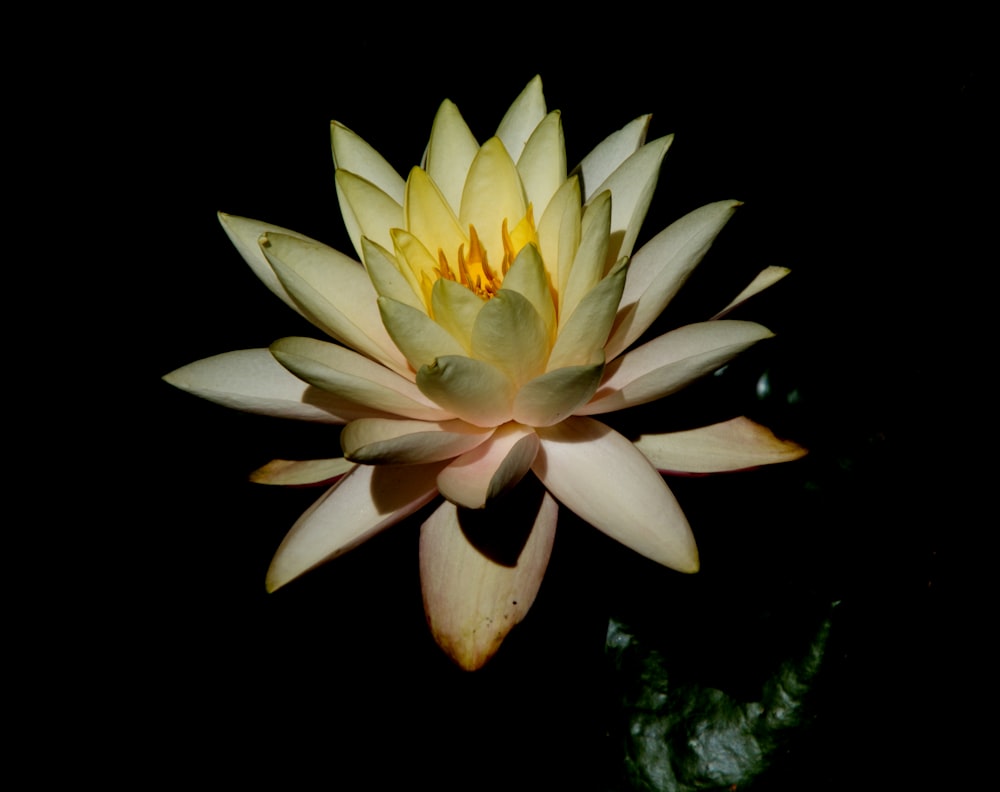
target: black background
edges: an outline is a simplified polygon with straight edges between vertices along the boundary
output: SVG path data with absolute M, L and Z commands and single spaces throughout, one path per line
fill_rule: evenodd
M 420 783 L 439 789 L 616 789 L 618 762 L 613 675 L 602 653 L 608 616 L 630 620 L 700 682 L 748 697 L 782 658 L 798 649 L 832 601 L 840 602 L 813 724 L 783 757 L 761 789 L 941 788 L 941 780 L 975 763 L 976 743 L 954 705 L 983 677 L 963 619 L 973 610 L 969 550 L 984 527 L 960 494 L 973 486 L 952 436 L 968 437 L 977 421 L 965 399 L 978 336 L 973 295 L 984 263 L 972 235 L 985 217 L 979 147 L 986 138 L 983 63 L 971 23 L 958 19 L 876 29 L 841 20 L 736 19 L 723 37 L 710 21 L 587 18 L 559 32 L 529 24 L 372 19 L 368 18 L 151 19 L 81 79 L 98 110 L 88 115 L 87 172 L 107 189 L 88 234 L 120 240 L 95 266 L 102 294 L 88 321 L 100 352 L 79 401 L 100 401 L 79 442 L 108 452 L 87 465 L 77 509 L 95 529 L 72 531 L 70 566 L 83 577 L 56 645 L 92 661 L 69 674 L 70 734 L 87 732 L 91 712 L 111 713 L 112 726 L 85 755 L 88 766 L 150 777 L 239 787 L 267 777 L 283 788 L 397 789 Z M 263 573 L 282 535 L 319 492 L 254 487 L 245 476 L 269 459 L 337 456 L 337 431 L 233 413 L 171 389 L 158 377 L 195 359 L 292 335 L 318 335 L 256 280 L 217 225 L 218 210 L 284 225 L 350 252 L 336 202 L 327 123 L 336 118 L 363 136 L 403 173 L 419 160 L 439 101 L 453 98 L 480 141 L 490 135 L 509 103 L 536 72 L 543 76 L 548 106 L 561 109 L 571 164 L 636 115 L 653 112 L 652 135 L 676 133 L 642 239 L 703 203 L 731 197 L 746 202 L 667 317 L 677 324 L 710 316 L 765 265 L 789 266 L 793 275 L 740 312 L 779 333 L 714 384 L 663 405 L 665 419 L 743 410 L 812 449 L 804 462 L 746 474 L 671 481 L 700 541 L 703 571 L 690 579 L 659 568 L 572 519 L 561 525 L 550 570 L 531 614 L 481 673 L 460 673 L 436 648 L 423 622 L 416 565 L 417 520 L 404 523 L 273 596 L 263 592 Z M 759 400 L 754 385 L 766 369 L 774 390 Z

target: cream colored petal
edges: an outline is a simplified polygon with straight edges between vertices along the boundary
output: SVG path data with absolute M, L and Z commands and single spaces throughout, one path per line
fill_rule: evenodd
M 383 248 L 364 237 L 362 242 L 365 266 L 377 294 L 392 299 L 426 312 L 424 301 L 408 267 L 400 268 L 395 257 Z
M 499 268 L 503 255 L 502 225 L 505 218 L 510 228 L 526 214 L 528 205 L 521 179 L 514 163 L 498 137 L 493 137 L 486 141 L 471 164 L 463 192 L 459 217 L 462 228 L 466 229 L 471 225 L 475 227 L 492 267 Z
M 607 365 L 604 379 L 591 402 L 576 411 L 577 415 L 589 415 L 614 411 L 656 400 L 679 390 L 697 379 L 714 371 L 754 344 L 773 335 L 766 327 L 752 322 L 721 320 L 688 325 L 667 333 L 621 356 Z
M 542 82 L 540 76 L 535 76 L 515 100 L 501 121 L 496 133 L 512 158 L 516 160 L 520 157 L 529 138 L 546 115 L 546 106 L 542 89 Z
M 499 370 L 486 362 L 463 356 L 449 356 L 439 357 L 433 364 L 422 367 L 417 374 L 417 385 L 425 395 L 450 413 L 476 426 L 485 427 L 497 426 L 511 420 L 515 388 L 510 379 Z
M 563 367 L 543 374 L 526 383 L 518 392 L 514 402 L 514 420 L 530 426 L 549 426 L 565 419 L 587 403 L 597 389 L 604 369 L 602 352 L 597 351 L 598 361 L 593 365 Z
M 547 365 L 549 371 L 568 366 L 593 364 L 596 351 L 603 348 L 615 317 L 627 271 L 627 265 L 624 260 L 586 295 L 560 330 Z
M 329 247 L 280 234 L 267 234 L 261 241 L 262 250 L 287 291 L 301 307 L 307 317 L 332 337 L 403 375 L 413 378 L 405 359 L 388 335 L 380 317 L 376 302 L 377 295 L 363 266 Z
M 468 250 L 467 228 L 462 225 L 437 186 L 424 171 L 413 167 L 407 180 L 404 210 L 406 220 L 405 229 L 420 241 L 432 257 L 436 258 L 442 251 L 451 265 L 456 266 L 458 249 L 463 246 Z
M 349 472 L 356 465 L 342 457 L 337 458 L 310 460 L 289 460 L 275 459 L 250 474 L 250 480 L 255 483 L 285 486 L 313 486 L 319 484 L 329 484 Z
M 403 200 L 405 181 L 393 167 L 370 145 L 347 127 L 334 120 L 331 124 L 331 143 L 335 168 L 348 171 L 371 183 L 401 206 Z
M 536 213 L 540 216 L 559 187 L 566 181 L 567 173 L 565 143 L 560 112 L 554 111 L 549 113 L 533 132 L 517 162 L 517 169 L 520 174 L 528 200 L 533 206 Z
M 620 165 L 640 148 L 645 140 L 652 115 L 643 115 L 609 136 L 590 152 L 574 170 L 582 183 L 584 200 L 588 200 L 596 193 L 598 188 Z
M 498 427 L 491 437 L 485 442 L 454 460 L 439 474 L 437 481 L 441 494 L 450 501 L 462 507 L 478 509 L 515 486 L 528 471 L 539 447 L 537 435 L 531 428 L 512 422 Z
M 333 393 L 347 404 L 353 405 L 355 414 L 366 415 L 389 414 L 414 419 L 433 421 L 447 420 L 452 416 L 430 401 L 413 382 L 370 360 L 341 346 L 305 337 L 286 337 L 273 343 L 270 350 L 279 363 L 299 378 L 318 388 Z
M 341 443 L 346 459 L 365 464 L 412 464 L 433 462 L 453 458 L 476 447 L 488 439 L 493 429 L 476 427 L 459 420 L 436 422 L 378 418 L 369 418 L 350 422 L 341 432 Z
M 545 486 L 563 505 L 606 534 L 652 560 L 682 572 L 696 572 L 699 566 L 697 549 L 688 523 L 676 500 L 653 465 L 624 437 L 603 424 L 588 418 L 571 418 L 555 426 L 538 429 L 541 447 L 532 469 Z
M 434 119 L 426 157 L 426 171 L 437 186 L 456 215 L 459 211 L 463 189 L 470 166 L 479 149 L 479 145 L 454 103 L 446 99 L 440 107 Z
M 517 514 L 518 524 L 507 522 L 480 526 L 496 508 L 483 511 L 461 510 L 447 501 L 422 525 L 420 539 L 420 572 L 425 612 L 432 633 L 439 646 L 463 669 L 471 671 L 481 668 L 496 652 L 509 631 L 524 618 L 535 599 L 550 558 L 559 506 L 546 494 L 536 513 Z M 517 557 L 509 559 L 503 554 L 507 547 L 480 549 L 480 536 L 494 531 L 493 542 L 520 538 L 516 526 L 533 521 L 533 525 Z
M 564 321 L 570 317 L 585 295 L 601 281 L 605 274 L 610 235 L 611 211 L 611 192 L 603 192 L 589 203 L 582 217 L 580 241 L 567 279 L 561 292 L 560 315 Z
M 711 318 L 718 320 L 752 297 L 781 280 L 790 273 L 790 269 L 774 265 L 764 268 L 755 278 L 740 294 L 721 311 Z
M 504 279 L 501 290 L 509 290 L 517 292 L 531 303 L 544 323 L 550 338 L 554 338 L 556 326 L 556 316 L 552 293 L 541 256 L 537 248 L 531 243 L 521 249 Z
M 343 219 L 354 248 L 359 258 L 363 256 L 361 238 L 366 237 L 387 248 L 391 246 L 390 229 L 403 226 L 403 209 L 401 204 L 371 183 L 357 175 L 345 170 L 337 170 L 335 174 L 335 182 Z
M 287 292 L 264 255 L 259 245 L 260 237 L 268 233 L 279 233 L 317 244 L 321 244 L 296 232 L 266 223 L 220 212 L 218 216 L 223 228 L 238 251 L 261 281 L 275 294 L 300 315 L 303 311 Z
M 580 241 L 582 216 L 579 182 L 576 178 L 570 178 L 559 189 L 545 210 L 538 225 L 539 246 L 552 288 L 560 296 L 565 290 L 567 278 Z M 563 309 L 559 308 L 560 316 Z
M 444 463 L 425 465 L 395 466 L 356 466 L 299 518 L 278 548 L 267 573 L 266 588 L 272 592 L 306 572 L 352 549 L 380 531 L 393 525 L 422 507 L 437 495 L 436 477 Z
M 609 247 L 608 257 L 609 263 L 630 255 L 652 198 L 657 183 L 660 166 L 673 139 L 670 135 L 645 144 L 616 169 L 595 191 L 595 195 L 610 189 L 612 196 L 611 243 Z
M 432 255 L 419 239 L 409 232 L 402 229 L 393 229 L 391 234 L 400 271 L 410 284 L 414 293 L 420 296 L 424 303 L 423 312 L 430 314 L 430 296 L 433 285 L 439 278 L 440 260 L 436 253 Z
M 355 408 L 334 395 L 318 389 L 297 378 L 278 363 L 267 349 L 250 349 L 225 353 L 191 363 L 164 376 L 164 380 L 174 386 L 207 400 L 232 409 L 276 417 L 336 424 L 341 424 L 360 416 Z
M 425 313 L 408 305 L 380 296 L 378 304 L 384 324 L 389 334 L 416 371 L 422 366 L 432 364 L 437 357 L 443 355 L 464 355 L 465 351 L 461 344 L 440 325 L 435 322 Z
M 660 314 L 707 252 L 716 237 L 732 216 L 740 202 L 731 200 L 716 202 L 699 208 L 679 219 L 655 236 L 632 257 L 618 315 L 605 351 L 609 362 L 638 339 Z
M 544 322 L 527 298 L 514 291 L 502 289 L 484 305 L 477 316 L 472 335 L 472 349 L 474 357 L 492 364 L 505 373 L 515 385 L 519 385 L 543 372 L 549 349 L 549 335 Z
M 661 434 L 641 435 L 634 444 L 659 470 L 689 473 L 714 473 L 747 469 L 759 466 L 796 460 L 805 455 L 808 451 L 792 441 L 777 438 L 771 430 L 744 417 L 739 417 L 727 421 L 686 431 Z
M 431 302 L 434 320 L 443 327 L 463 345 L 466 355 L 471 352 L 471 338 L 475 320 L 485 301 L 469 289 L 454 281 L 442 278 L 436 281 L 432 287 Z

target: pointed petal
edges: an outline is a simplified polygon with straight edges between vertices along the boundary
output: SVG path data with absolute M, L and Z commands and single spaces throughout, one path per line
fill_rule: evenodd
M 688 325 L 667 333 L 621 356 L 607 365 L 604 378 L 592 401 L 577 411 L 577 415 L 589 415 L 614 411 L 656 400 L 679 390 L 701 377 L 714 371 L 754 344 L 773 335 L 766 327 L 752 322 L 721 320 Z
M 806 449 L 791 441 L 777 438 L 771 430 L 744 417 L 738 417 L 727 421 L 687 431 L 640 436 L 635 445 L 659 470 L 690 473 L 713 473 L 740 470 L 799 459 L 807 453 Z
M 259 244 L 260 236 L 270 233 L 279 233 L 317 244 L 318 242 L 296 232 L 273 225 L 242 217 L 220 213 L 218 217 L 223 228 L 238 251 L 254 272 L 267 287 L 295 311 L 302 314 L 302 310 L 287 292 L 264 255 Z
M 207 400 L 233 409 L 270 416 L 336 424 L 341 424 L 360 416 L 353 407 L 334 395 L 318 389 L 297 378 L 278 363 L 267 349 L 250 349 L 221 354 L 189 364 L 165 375 L 163 379 L 170 384 Z
M 549 348 L 549 336 L 543 320 L 529 301 L 517 292 L 502 289 L 484 305 L 477 316 L 472 335 L 472 348 L 474 357 L 492 364 L 505 373 L 518 386 L 544 371 Z
M 528 200 L 540 217 L 552 197 L 567 178 L 565 143 L 560 113 L 554 110 L 536 127 L 522 153 L 517 159 L 517 169 L 520 174 Z
M 598 388 L 604 368 L 602 354 L 598 351 L 598 361 L 591 365 L 570 366 L 552 370 L 529 381 L 519 390 L 515 398 L 513 414 L 514 420 L 530 426 L 549 426 L 565 419 L 587 403 Z
M 509 290 L 517 292 L 531 303 L 543 321 L 550 338 L 554 338 L 556 321 L 555 307 L 548 279 L 540 253 L 534 244 L 528 244 L 521 249 L 504 279 L 501 290 Z
M 727 314 L 747 300 L 778 282 L 791 272 L 788 268 L 773 265 L 765 268 L 755 278 L 740 294 L 721 311 L 712 318 L 719 319 Z
M 553 290 L 560 295 L 564 293 L 572 262 L 580 242 L 582 215 L 579 184 L 577 178 L 571 178 L 562 185 L 546 208 L 538 225 L 538 235 L 540 252 Z
M 660 314 L 707 252 L 715 238 L 732 216 L 740 202 L 731 200 L 716 202 L 699 208 L 679 219 L 658 234 L 638 251 L 632 258 L 615 326 L 605 349 L 609 362 L 638 339 Z
M 307 317 L 333 338 L 405 376 L 411 376 L 405 359 L 385 330 L 376 305 L 377 294 L 364 267 L 335 250 L 326 246 L 301 240 L 281 234 L 267 234 L 261 241 L 262 250 L 287 291 L 300 306 Z
M 405 223 L 404 228 L 420 241 L 432 257 L 436 257 L 440 250 L 454 266 L 459 247 L 468 245 L 467 233 L 437 186 L 421 168 L 413 168 L 410 172 L 406 186 L 406 196 L 404 205 Z
M 454 213 L 458 214 L 461 202 L 462 192 L 470 166 L 479 149 L 479 145 L 454 103 L 446 99 L 440 107 L 434 119 L 426 157 L 426 172 L 438 187 Z
M 582 217 L 580 241 L 568 276 L 560 294 L 560 316 L 564 321 L 569 318 L 576 309 L 583 297 L 601 281 L 606 272 L 607 253 L 610 239 L 611 209 L 611 192 L 603 192 L 594 198 L 588 205 Z
M 540 77 L 536 75 L 514 101 L 501 121 L 496 134 L 514 161 L 519 158 L 529 138 L 546 114 L 546 106 L 542 89 L 542 82 Z
M 450 413 L 476 426 L 485 427 L 497 426 L 510 420 L 512 415 L 512 405 L 515 392 L 513 384 L 507 376 L 488 363 L 470 357 L 449 355 L 440 357 L 432 364 L 422 367 L 417 374 L 417 385 L 425 395 Z
M 440 325 L 435 322 L 425 313 L 410 306 L 385 297 L 379 297 L 377 303 L 381 313 L 384 325 L 393 340 L 414 369 L 418 370 L 422 366 L 432 364 L 437 357 L 444 355 L 464 355 L 465 351 L 461 344 Z
M 400 269 L 395 257 L 382 247 L 364 237 L 362 241 L 364 263 L 372 283 L 378 295 L 387 297 L 423 311 L 427 311 L 422 296 L 412 277 L 406 277 L 407 272 Z
M 311 486 L 319 484 L 331 484 L 337 479 L 349 472 L 356 465 L 348 460 L 339 457 L 330 459 L 304 460 L 289 460 L 275 459 L 250 474 L 250 480 L 255 483 L 285 486 Z
M 337 170 L 335 174 L 335 182 L 343 219 L 354 248 L 359 258 L 363 256 L 361 238 L 366 237 L 385 247 L 391 247 L 390 228 L 403 226 L 403 210 L 401 204 L 370 182 L 346 170 Z
M 585 200 L 589 200 L 597 191 L 598 187 L 630 156 L 636 152 L 645 140 L 652 115 L 643 115 L 616 132 L 610 135 L 589 153 L 573 171 L 579 175 Z
M 597 351 L 604 348 L 616 314 L 626 276 L 627 264 L 625 260 L 586 295 L 560 330 L 548 361 L 548 370 L 577 365 L 589 365 L 594 362 Z
M 499 539 L 510 538 L 511 524 L 487 526 L 484 532 L 472 517 L 490 514 L 492 510 L 481 512 L 459 511 L 455 505 L 445 501 L 422 526 L 420 540 L 420 571 L 425 611 L 432 634 L 439 645 L 461 668 L 472 671 L 482 667 L 495 653 L 510 630 L 524 618 L 535 599 L 551 554 L 558 512 L 557 503 L 546 494 L 536 515 L 526 515 L 521 518 L 535 521 L 520 553 L 512 563 L 493 559 L 469 538 L 494 529 L 507 533 Z
M 437 493 L 435 479 L 444 463 L 435 463 L 428 465 L 394 466 L 356 466 L 304 513 L 293 526 L 277 550 L 267 573 L 266 588 L 272 592 L 304 573 L 352 549 L 383 529 L 390 527 L 428 503 Z
M 484 142 L 470 168 L 463 192 L 459 216 L 462 229 L 474 226 L 494 268 L 499 267 L 503 249 L 502 234 L 502 223 L 505 218 L 511 227 L 527 213 L 527 201 L 517 168 L 499 138 L 494 137 Z
M 652 560 L 682 572 L 696 572 L 699 566 L 696 545 L 685 516 L 660 475 L 645 457 L 624 437 L 603 424 L 588 418 L 572 418 L 554 426 L 538 429 L 541 447 L 532 469 L 548 490 L 564 505 L 599 530 Z
M 434 283 L 431 294 L 431 303 L 434 320 L 443 327 L 456 339 L 461 343 L 467 353 L 471 351 L 472 330 L 477 316 L 485 303 L 483 299 L 466 287 L 452 280 L 441 278 Z
M 341 433 L 341 445 L 347 458 L 355 462 L 366 464 L 412 464 L 432 462 L 454 458 L 476 447 L 488 439 L 493 430 L 489 428 L 479 428 L 458 420 L 435 422 L 379 418 L 368 418 L 350 422 Z
M 331 124 L 331 143 L 335 167 L 352 173 L 371 183 L 397 203 L 402 205 L 405 181 L 399 174 L 373 147 L 348 128 L 334 120 Z
M 499 426 L 488 440 L 451 462 L 439 475 L 437 480 L 440 493 L 450 501 L 462 507 L 478 509 L 515 486 L 528 471 L 539 447 L 537 435 L 531 428 L 512 422 Z
M 353 405 L 355 414 L 362 416 L 389 414 L 414 419 L 436 421 L 453 417 L 426 398 L 413 382 L 370 360 L 341 346 L 305 337 L 286 337 L 273 343 L 270 350 L 279 363 L 301 379 L 316 387 L 334 394 L 345 403 Z

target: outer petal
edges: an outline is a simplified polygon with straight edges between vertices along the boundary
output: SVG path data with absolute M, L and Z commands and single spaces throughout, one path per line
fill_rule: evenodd
M 459 420 L 436 422 L 376 418 L 354 420 L 346 426 L 341 434 L 341 444 L 346 457 L 356 462 L 367 464 L 411 464 L 433 462 L 453 458 L 474 448 L 486 441 L 493 432 L 492 428 L 478 428 Z
M 447 499 L 460 506 L 476 509 L 481 508 L 498 496 L 515 486 L 528 471 L 537 453 L 539 443 L 537 435 L 531 428 L 512 422 L 499 427 L 487 441 L 452 461 L 439 475 L 437 481 L 440 492 Z
M 514 101 L 501 121 L 496 133 L 511 157 L 515 160 L 519 158 L 529 138 L 546 115 L 546 106 L 542 89 L 542 82 L 540 77 L 536 75 Z
M 311 460 L 289 460 L 275 459 L 250 474 L 250 480 L 255 483 L 286 486 L 311 486 L 319 484 L 330 484 L 354 468 L 355 464 L 341 457 L 336 458 Z
M 788 268 L 772 265 L 762 270 L 748 286 L 721 311 L 711 318 L 718 319 L 727 314 L 747 300 L 778 282 L 791 272 Z
M 632 258 L 615 325 L 605 349 L 609 362 L 636 340 L 660 314 L 707 252 L 716 237 L 741 204 L 736 201 L 720 201 L 700 208 L 674 222 L 642 247 Z
M 297 378 L 277 362 L 268 349 L 252 349 L 225 353 L 197 361 L 165 375 L 163 379 L 172 385 L 200 397 L 229 408 L 270 416 L 336 424 L 340 424 L 371 413 L 370 408 L 360 412 L 356 405 L 340 399 L 333 394 L 316 388 Z
M 559 189 L 545 210 L 538 225 L 538 236 L 540 250 L 553 291 L 559 294 L 563 293 L 573 260 L 580 241 L 581 231 L 581 209 L 579 180 L 572 176 Z
M 331 124 L 331 143 L 335 167 L 356 174 L 372 184 L 399 204 L 403 202 L 404 180 L 392 166 L 369 144 L 348 128 L 334 120 Z
M 454 417 L 426 398 L 413 382 L 358 354 L 337 345 L 305 337 L 286 337 L 273 343 L 269 350 L 277 360 L 297 377 L 317 387 L 334 394 L 345 403 L 354 405 L 354 412 L 360 415 L 388 414 L 415 419 L 437 421 Z
M 427 311 L 422 293 L 409 267 L 400 268 L 395 257 L 383 248 L 363 237 L 362 244 L 364 263 L 372 283 L 379 296 L 384 296 L 423 311 Z
M 425 611 L 432 634 L 439 645 L 463 669 L 472 671 L 482 667 L 495 653 L 510 630 L 524 618 L 535 599 L 551 554 L 558 512 L 557 504 L 546 493 L 536 514 L 518 515 L 519 519 L 535 522 L 518 555 L 510 560 L 490 556 L 481 547 L 483 543 L 470 540 L 470 534 L 477 539 L 484 533 L 493 533 L 492 539 L 511 539 L 511 522 L 482 526 L 478 523 L 495 511 L 462 511 L 447 501 L 422 525 L 420 540 L 420 571 Z
M 604 378 L 592 401 L 577 411 L 578 416 L 610 412 L 656 400 L 677 391 L 699 378 L 717 369 L 752 345 L 774 335 L 766 327 L 752 322 L 725 320 L 688 325 L 665 334 L 621 356 L 606 366 Z
M 611 193 L 603 192 L 588 205 L 582 219 L 580 240 L 572 265 L 565 282 L 561 285 L 560 298 L 560 319 L 564 321 L 570 317 L 586 294 L 598 284 L 606 274 L 607 253 L 610 239 L 611 205 Z
M 573 171 L 578 175 L 582 184 L 584 200 L 588 200 L 597 192 L 597 188 L 629 157 L 639 149 L 644 142 L 652 115 L 643 115 L 631 122 L 620 130 L 610 135 L 589 153 Z
M 380 531 L 395 524 L 427 503 L 437 494 L 435 479 L 443 464 L 408 466 L 356 466 L 299 518 L 279 547 L 271 563 L 266 579 L 267 591 L 274 591 L 307 571 L 350 550 Z
M 567 366 L 592 364 L 597 351 L 603 349 L 615 317 L 626 276 L 627 262 L 622 260 L 621 265 L 608 274 L 597 286 L 590 290 L 560 330 L 547 365 L 548 371 Z
M 640 436 L 635 445 L 659 470 L 692 473 L 713 473 L 746 469 L 764 465 L 790 461 L 800 458 L 807 453 L 806 449 L 791 441 L 777 438 L 771 430 L 744 417 L 738 417 L 727 421 L 687 431 Z
M 588 418 L 571 418 L 555 426 L 537 429 L 542 445 L 532 469 L 548 490 L 563 504 L 593 526 L 650 559 L 682 572 L 696 572 L 699 566 L 696 545 L 687 521 L 676 500 L 655 468 L 627 439 L 603 424 Z
M 390 247 L 389 229 L 396 227 L 401 227 L 403 223 L 403 212 L 401 204 L 370 182 L 357 175 L 346 170 L 336 170 L 335 181 L 343 219 L 353 245 L 359 258 L 363 256 L 361 238 L 366 237 L 385 247 Z

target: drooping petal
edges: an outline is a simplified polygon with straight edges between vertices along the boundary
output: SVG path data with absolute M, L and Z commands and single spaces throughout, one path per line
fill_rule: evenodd
M 607 365 L 604 378 L 592 401 L 577 411 L 577 415 L 590 415 L 614 411 L 656 400 L 679 390 L 699 378 L 717 369 L 757 342 L 774 336 L 766 327 L 752 322 L 721 320 L 687 325 L 665 334 L 621 356 Z
M 254 220 L 219 212 L 218 215 L 221 225 L 238 251 L 261 281 L 291 308 L 302 315 L 303 311 L 287 291 L 278 278 L 260 247 L 258 239 L 269 233 L 280 233 L 313 243 L 320 244 L 314 240 L 291 230 Z
M 380 531 L 395 524 L 427 503 L 437 494 L 436 477 L 444 463 L 434 463 L 429 465 L 381 466 L 358 465 L 324 494 L 295 523 L 277 550 L 266 576 L 266 589 L 272 592 L 306 572 L 350 550 Z
M 660 314 L 707 252 L 715 238 L 741 204 L 737 201 L 720 201 L 699 208 L 674 222 L 642 247 L 632 258 L 614 327 L 605 350 L 609 362 L 638 339 Z
M 545 373 L 527 382 L 515 396 L 513 414 L 514 420 L 530 426 L 548 426 L 556 423 L 571 415 L 588 402 L 599 386 L 604 368 L 603 355 L 599 350 L 595 353 L 598 358 L 593 364 L 563 367 Z
M 463 192 L 459 217 L 463 230 L 474 225 L 484 248 L 493 259 L 490 263 L 496 269 L 501 263 L 497 258 L 503 250 L 502 223 L 505 218 L 512 225 L 525 215 L 528 207 L 523 185 L 515 164 L 498 137 L 493 137 L 486 141 L 471 164 Z
M 351 130 L 339 122 L 333 121 L 331 125 L 331 145 L 335 167 L 353 173 L 372 184 L 401 206 L 403 200 L 405 181 L 399 174 L 372 146 Z
M 623 261 L 586 295 L 560 330 L 550 356 L 547 367 L 549 371 L 568 366 L 593 364 L 596 351 L 604 348 L 615 317 L 627 271 L 627 261 Z
M 341 346 L 305 337 L 286 337 L 273 343 L 269 350 L 279 363 L 305 382 L 332 393 L 345 402 L 355 406 L 355 413 L 362 415 L 388 414 L 414 419 L 434 421 L 447 420 L 452 416 L 428 399 L 413 382 L 358 354 Z
M 553 426 L 537 429 L 542 445 L 532 469 L 548 490 L 564 505 L 584 520 L 613 538 L 650 559 L 682 572 L 696 572 L 699 565 L 696 545 L 687 520 L 674 497 L 653 465 L 624 437 L 605 425 L 591 419 L 574 417 Z
M 466 352 L 462 345 L 441 326 L 435 322 L 425 313 L 410 306 L 385 297 L 379 297 L 377 302 L 386 330 L 415 370 L 422 366 L 432 364 L 437 357 L 443 355 L 462 355 Z
M 459 420 L 436 422 L 380 418 L 368 418 L 350 422 L 341 433 L 341 443 L 345 456 L 352 461 L 365 464 L 411 464 L 433 462 L 453 458 L 476 447 L 488 439 L 494 429 L 476 427 Z
M 515 388 L 510 379 L 498 369 L 484 361 L 464 356 L 447 355 L 438 358 L 434 363 L 423 367 L 417 372 L 416 383 L 423 393 L 444 409 L 461 419 L 476 426 L 485 427 L 497 426 L 511 419 Z
M 595 195 L 609 189 L 612 194 L 611 242 L 607 259 L 612 262 L 631 253 L 654 192 L 661 164 L 673 139 L 672 134 L 645 144 L 620 165 L 595 191 Z
M 516 384 L 520 384 L 544 371 L 549 348 L 549 334 L 544 322 L 529 300 L 517 292 L 502 289 L 484 305 L 477 316 L 472 332 L 472 348 L 474 356 L 495 366 L 506 374 Z
M 457 216 L 460 208 L 462 193 L 470 166 L 479 149 L 479 145 L 454 103 L 446 99 L 440 106 L 434 119 L 426 156 L 425 169 Z
M 771 265 L 762 270 L 748 286 L 721 311 L 711 318 L 718 319 L 727 314 L 747 300 L 778 282 L 791 272 L 788 268 Z
M 437 479 L 439 490 L 444 497 L 462 507 L 477 509 L 482 507 L 517 484 L 530 468 L 539 447 L 537 434 L 530 428 L 513 422 L 499 426 L 489 439 L 471 451 L 461 455 L 442 470 Z
M 640 148 L 645 140 L 652 115 L 643 115 L 634 120 L 621 129 L 606 138 L 587 155 L 573 171 L 579 175 L 585 201 L 589 201 L 599 187 L 623 162 Z
M 371 413 L 370 408 L 360 413 L 356 405 L 346 402 L 335 395 L 314 387 L 296 377 L 278 363 L 268 349 L 251 349 L 225 353 L 191 363 L 166 375 L 162 378 L 171 385 L 228 408 L 270 416 L 335 424 L 340 424 Z
M 559 187 L 565 182 L 567 175 L 565 145 L 560 112 L 553 111 L 536 127 L 522 153 L 517 159 L 517 169 L 521 177 L 528 200 L 540 216 Z
M 355 464 L 342 457 L 337 458 L 308 460 L 291 460 L 275 459 L 250 474 L 250 480 L 255 483 L 284 486 L 312 486 L 325 483 L 329 484 L 352 470 Z
M 443 503 L 422 526 L 420 538 L 420 571 L 425 611 L 432 634 L 441 648 L 463 669 L 471 671 L 482 667 L 495 653 L 510 630 L 524 618 L 535 599 L 550 557 L 558 514 L 558 505 L 546 494 L 536 512 L 516 515 L 531 528 L 518 554 L 508 560 L 505 546 L 495 550 L 493 545 L 520 538 L 516 525 L 506 521 L 480 525 L 495 510 L 481 511 L 460 510 L 450 502 Z M 507 499 L 513 506 L 516 499 Z
M 795 460 L 805 455 L 807 450 L 794 442 L 776 437 L 771 430 L 744 417 L 738 417 L 727 421 L 686 431 L 659 434 L 641 435 L 635 443 L 636 448 L 641 452 L 660 470 L 690 473 L 714 473 L 739 470 Z
M 499 124 L 496 134 L 512 158 L 516 160 L 520 157 L 527 142 L 536 128 L 546 115 L 546 106 L 542 89 L 541 77 L 536 75 L 522 91 L 512 104 Z
M 262 250 L 287 291 L 302 308 L 307 317 L 335 339 L 405 376 L 412 377 L 404 357 L 387 333 L 375 304 L 377 294 L 363 266 L 327 246 L 303 241 L 283 234 L 268 234 L 261 241 Z
M 336 170 L 335 181 L 343 219 L 355 250 L 359 258 L 363 256 L 361 238 L 366 237 L 385 247 L 390 247 L 389 229 L 396 227 L 401 227 L 403 223 L 403 212 L 402 205 L 370 182 L 346 170 Z

